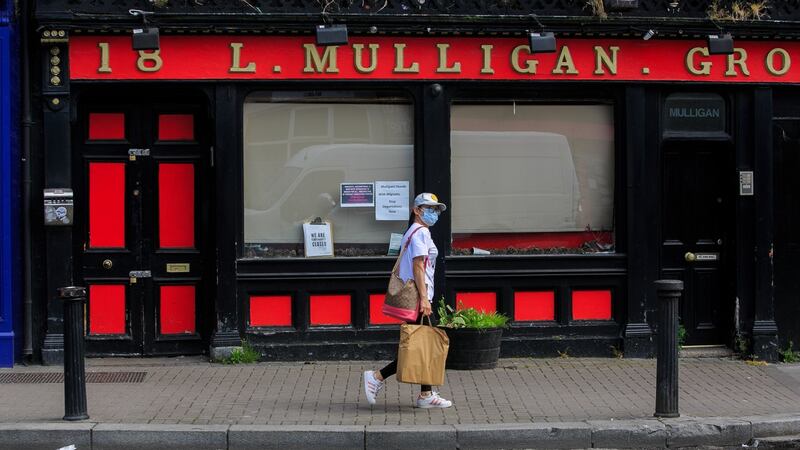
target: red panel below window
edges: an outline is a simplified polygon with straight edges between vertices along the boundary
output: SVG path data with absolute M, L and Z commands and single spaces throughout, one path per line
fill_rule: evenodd
M 89 113 L 89 140 L 125 140 L 125 117 L 124 113 Z
M 511 248 L 522 249 L 538 248 L 542 249 L 553 248 L 580 248 L 587 242 L 596 241 L 600 244 L 607 245 L 613 243 L 613 233 L 608 231 L 590 232 L 573 232 L 525 233 L 503 233 L 453 234 L 452 249 L 470 249 L 474 247 L 485 249 L 507 249 Z
M 161 248 L 193 248 L 195 243 L 195 221 L 195 192 L 194 165 L 190 163 L 160 163 L 159 169 L 159 243 Z
M 125 248 L 125 163 L 107 163 L 91 162 L 89 166 L 89 246 L 93 248 Z
M 280 327 L 292 326 L 292 301 L 291 296 L 250 296 L 250 326 L 253 327 L 267 326 Z
M 125 285 L 89 285 L 89 334 L 93 335 L 114 334 L 126 334 L 126 294 Z
M 586 290 L 582 291 L 572 291 L 572 314 L 573 320 L 610 320 L 612 317 L 611 291 L 607 290 Z
M 369 321 L 371 325 L 390 324 L 396 324 L 403 323 L 403 321 L 384 315 L 382 311 L 385 295 L 383 294 L 370 294 L 369 299 L 370 316 Z
M 190 114 L 163 114 L 159 116 L 159 140 L 174 141 L 189 141 L 194 140 L 194 117 Z
M 195 286 L 161 286 L 160 291 L 160 332 L 162 335 L 171 334 L 194 334 L 196 329 L 195 308 Z
M 555 320 L 555 304 L 553 291 L 532 291 L 530 292 L 515 292 L 514 297 L 514 321 L 550 321 Z
M 490 312 L 496 312 L 497 308 L 496 293 L 492 292 L 460 292 L 456 294 L 456 303 L 457 309 L 473 308 L 479 311 Z
M 349 295 L 312 295 L 310 298 L 310 321 L 311 325 L 351 325 L 351 299 Z

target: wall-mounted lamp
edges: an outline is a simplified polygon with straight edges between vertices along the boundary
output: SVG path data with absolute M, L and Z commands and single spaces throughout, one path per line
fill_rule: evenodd
M 708 35 L 708 51 L 710 55 L 728 55 L 734 53 L 734 42 L 731 33 L 723 33 L 725 34 L 713 35 Z
M 646 41 L 650 40 L 651 39 L 657 35 L 657 31 L 656 31 L 652 29 L 648 29 L 642 36 L 642 39 Z
M 142 17 L 144 26 L 141 28 L 134 28 L 132 36 L 132 46 L 133 50 L 160 50 L 159 29 L 155 27 L 148 27 L 146 16 L 154 13 L 135 9 L 130 9 L 129 14 Z
M 316 45 L 321 46 L 344 45 L 348 44 L 348 35 L 347 26 L 343 24 L 339 24 L 335 25 L 318 25 L 316 28 Z
M 551 32 L 531 32 L 529 35 L 529 45 L 531 53 L 552 53 L 556 51 L 556 40 L 554 34 Z

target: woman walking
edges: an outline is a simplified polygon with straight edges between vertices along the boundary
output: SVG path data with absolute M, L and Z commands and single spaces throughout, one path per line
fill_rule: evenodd
M 398 274 L 404 283 L 412 279 L 417 289 L 419 310 L 416 323 L 421 316 L 429 316 L 432 312 L 433 287 L 435 267 L 438 250 L 431 237 L 429 228 L 436 223 L 441 212 L 446 211 L 446 205 L 439 202 L 437 197 L 430 193 L 422 193 L 415 197 L 413 210 L 414 221 L 404 235 L 401 242 L 401 249 L 407 245 L 406 250 L 402 253 Z M 397 370 L 397 358 L 379 371 L 364 371 L 363 378 L 364 390 L 368 403 L 373 406 L 376 402 L 376 396 L 384 387 L 385 379 L 395 374 Z M 420 394 L 416 401 L 416 408 L 449 408 L 453 403 L 441 397 L 427 385 L 422 385 Z

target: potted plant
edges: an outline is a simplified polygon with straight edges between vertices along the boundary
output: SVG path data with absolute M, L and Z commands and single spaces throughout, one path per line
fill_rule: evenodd
M 450 306 L 444 304 L 444 299 L 440 299 L 438 308 L 439 326 L 447 333 L 450 343 L 446 365 L 446 369 L 465 370 L 488 369 L 496 367 L 499 358 L 502 332 L 508 321 L 508 317 L 496 312 L 488 313 L 470 308 L 462 308 L 455 310 Z

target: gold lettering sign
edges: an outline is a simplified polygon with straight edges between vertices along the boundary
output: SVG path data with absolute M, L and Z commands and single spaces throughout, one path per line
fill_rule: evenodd
M 99 73 L 112 73 L 112 70 L 109 64 L 110 55 L 109 54 L 109 42 L 99 42 L 98 46 L 100 50 L 100 65 L 97 71 Z
M 244 44 L 240 43 L 231 43 L 230 46 L 232 50 L 232 63 L 229 69 L 230 73 L 256 73 L 256 62 L 249 62 L 246 67 L 241 67 L 241 50 Z
M 568 47 L 566 45 L 561 48 L 555 67 L 552 72 L 554 74 L 577 74 L 579 73 L 575 66 L 574 62 Z
M 377 57 L 377 52 L 379 48 L 379 44 L 369 44 L 370 56 L 370 66 L 366 68 L 363 64 L 363 54 L 364 44 L 353 44 L 354 56 L 354 63 L 356 71 L 363 74 L 373 72 L 377 67 L 378 58 Z
M 419 73 L 419 65 L 417 62 L 413 62 L 410 66 L 406 67 L 405 64 L 405 57 L 404 52 L 407 44 L 394 44 L 395 54 L 395 66 L 393 72 L 396 73 Z
M 146 72 L 156 72 L 160 70 L 163 64 L 163 62 L 160 56 L 160 50 L 154 50 L 149 52 L 145 51 L 138 51 L 139 56 L 137 60 L 137 67 L 139 71 Z
M 461 73 L 461 62 L 456 62 L 451 66 L 447 67 L 447 51 L 450 46 L 449 44 L 441 44 L 436 44 L 438 50 L 439 60 L 439 64 L 436 70 L 437 73 Z
M 695 58 L 698 53 L 707 58 L 709 55 L 707 48 L 703 47 L 694 47 L 687 52 L 685 62 L 686 68 L 692 75 L 699 75 L 708 76 L 711 72 L 712 62 L 699 62 L 699 68 L 696 64 Z
M 519 57 L 520 52 L 524 51 L 530 55 L 530 49 L 528 45 L 518 45 L 512 50 L 511 57 L 511 64 L 514 71 L 521 74 L 536 74 L 538 64 L 538 60 L 532 59 L 526 60 L 526 66 L 522 67 L 519 60 L 520 56 Z
M 766 55 L 766 67 L 768 72 L 772 75 L 781 76 L 787 73 L 791 67 L 791 58 L 787 51 L 782 48 L 774 48 Z M 775 67 L 775 55 L 781 55 L 782 65 L 779 69 Z
M 325 47 L 325 51 L 321 57 L 317 51 L 317 46 L 313 44 L 304 44 L 303 46 L 305 50 L 305 66 L 303 70 L 304 73 L 338 73 L 339 71 L 337 64 L 337 52 L 338 46 L 331 46 Z
M 603 47 L 599 46 L 594 46 L 595 56 L 595 69 L 593 73 L 596 75 L 603 75 L 606 73 L 603 67 L 604 65 L 612 75 L 617 75 L 617 63 L 618 61 L 617 57 L 620 47 L 614 46 L 609 47 L 611 53 L 610 57 Z
M 727 69 L 725 73 L 725 77 L 737 76 L 738 74 L 734 67 L 735 66 L 739 66 L 742 75 L 747 76 L 751 76 L 747 66 L 746 61 L 748 56 L 746 50 L 739 48 L 734 48 L 734 54 L 727 55 Z
M 483 44 L 485 45 L 481 45 L 481 49 L 483 54 L 483 65 L 481 69 L 481 74 L 495 74 L 494 70 L 491 66 L 491 57 L 493 45 Z

